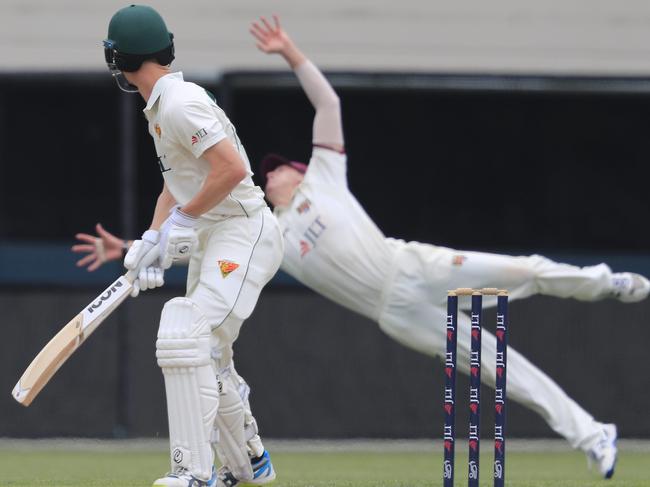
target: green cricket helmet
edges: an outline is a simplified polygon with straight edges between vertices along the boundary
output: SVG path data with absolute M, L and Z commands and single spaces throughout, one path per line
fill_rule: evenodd
M 152 7 L 141 5 L 131 5 L 121 9 L 113 15 L 109 24 L 107 39 L 103 41 L 106 62 L 120 89 L 129 92 L 137 92 L 137 88 L 129 83 L 124 77 L 123 72 L 136 72 L 146 60 L 155 60 L 163 66 L 169 65 L 174 59 L 174 53 L 173 34 L 169 32 L 163 19 Z

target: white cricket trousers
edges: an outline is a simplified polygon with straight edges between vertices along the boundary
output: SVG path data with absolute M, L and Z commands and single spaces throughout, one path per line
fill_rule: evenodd
M 283 241 L 278 221 L 267 207 L 246 216 L 233 216 L 212 224 L 200 227 L 197 231 L 198 248 L 192 253 L 189 264 L 186 295 L 200 310 L 211 329 L 210 345 L 213 368 L 219 382 L 219 407 L 213 428 L 211 443 L 221 458 L 230 458 L 234 462 L 240 461 L 233 452 L 241 452 L 245 446 L 253 457 L 261 455 L 264 449 L 248 399 L 249 389 L 246 383 L 236 372 L 233 359 L 233 344 L 245 319 L 251 315 L 263 288 L 278 270 L 283 256 Z M 233 445 L 227 442 L 220 447 L 219 441 L 220 433 L 238 441 L 245 441 L 245 445 Z M 228 467 L 248 466 L 246 457 L 242 463 Z M 228 431 L 220 431 L 222 423 Z M 220 404 L 225 399 L 227 404 Z
M 383 303 L 379 323 L 382 330 L 402 344 L 431 356 L 444 358 L 446 350 L 446 302 L 447 290 L 462 287 L 495 287 L 509 290 L 510 299 L 519 299 L 538 294 L 589 301 L 600 299 L 611 291 L 611 269 L 605 264 L 582 268 L 554 262 L 539 255 L 515 257 L 485 253 L 460 251 L 426 244 L 387 239 L 387 243 L 395 252 L 391 276 L 386 284 L 382 298 Z M 568 440 L 572 446 L 587 450 L 597 441 L 603 426 L 567 395 L 554 381 L 515 350 L 509 347 L 507 385 L 508 397 L 541 415 L 553 430 Z M 458 312 L 457 368 L 468 375 L 469 371 L 471 323 L 468 314 Z M 482 335 L 482 382 L 494 388 L 496 368 L 496 338 L 484 329 Z M 484 306 L 494 305 L 494 298 L 484 297 Z M 461 300 L 463 307 L 469 309 L 469 300 Z
M 264 287 L 275 274 L 280 266 L 283 254 L 283 240 L 277 219 L 267 207 L 251 215 L 232 217 L 198 231 L 199 245 L 198 251 L 193 253 L 189 264 L 186 296 L 194 301 L 205 315 L 212 330 L 213 340 L 213 353 L 218 370 L 230 366 L 233 354 L 232 345 L 238 336 L 242 324 L 251 314 Z

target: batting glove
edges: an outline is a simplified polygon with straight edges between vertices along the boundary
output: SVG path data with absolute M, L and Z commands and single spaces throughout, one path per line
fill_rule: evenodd
M 124 259 L 124 267 L 129 270 L 136 270 L 140 268 L 143 259 L 159 241 L 159 232 L 155 230 L 147 230 L 139 240 L 135 240 L 131 246 Z
M 153 266 L 143 267 L 139 272 L 137 279 L 135 279 L 131 293 L 131 297 L 137 297 L 141 291 L 145 291 L 149 289 L 153 289 L 164 285 L 164 270 L 158 265 Z
M 173 210 L 169 217 L 163 224 L 160 231 L 161 267 L 165 269 L 169 268 L 175 260 L 183 259 L 188 257 L 198 245 L 198 240 L 195 229 L 199 219 L 189 215 L 181 211 L 177 205 Z

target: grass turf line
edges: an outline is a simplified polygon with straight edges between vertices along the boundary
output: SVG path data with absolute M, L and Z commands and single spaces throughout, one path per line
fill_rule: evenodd
M 60 450 L 56 451 L 3 451 L 0 457 L 0 487 L 147 487 L 169 468 L 166 454 L 159 452 L 74 452 Z M 442 455 L 427 453 L 355 452 L 328 453 L 277 453 L 271 455 L 279 477 L 272 485 L 279 487 L 441 487 Z M 585 456 L 579 452 L 513 452 L 506 457 L 506 484 L 519 487 L 650 487 L 650 471 L 647 452 L 624 452 L 620 455 L 615 478 L 607 482 L 587 470 Z M 486 454 L 481 457 L 481 486 L 492 486 L 492 455 Z M 458 454 L 456 461 L 456 485 L 465 485 L 467 481 L 467 455 Z

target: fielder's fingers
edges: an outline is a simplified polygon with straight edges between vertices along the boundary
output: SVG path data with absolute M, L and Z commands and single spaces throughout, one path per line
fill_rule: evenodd
M 89 254 L 84 257 L 78 261 L 77 260 L 76 266 L 81 267 L 85 266 L 92 262 L 96 259 L 96 255 L 94 254 Z
M 248 31 L 261 43 L 264 43 L 266 39 L 264 39 L 266 38 L 252 28 Z
M 95 261 L 88 266 L 87 271 L 92 272 L 99 268 L 103 263 L 101 260 L 97 259 Z
M 256 35 L 259 35 L 261 38 L 261 40 L 265 40 L 269 34 L 266 30 L 261 27 L 257 22 L 252 23 L 252 28 Z
M 87 234 L 83 233 L 79 233 L 75 235 L 77 239 L 88 243 L 93 244 L 96 238 L 97 237 Z
M 269 23 L 265 17 L 261 17 L 261 20 L 262 22 L 271 33 L 275 31 L 275 30 L 271 24 Z
M 281 28 L 279 18 L 277 14 L 273 14 L 273 17 L 275 25 L 276 30 L 280 30 Z
M 95 251 L 100 262 L 103 263 L 106 261 L 106 256 L 103 239 L 99 238 L 98 237 L 95 241 Z
M 97 223 L 95 228 L 97 233 L 100 237 L 105 238 L 113 237 L 113 235 L 109 232 L 105 230 L 101 224 L 102 223 Z
M 94 245 L 84 244 L 76 244 L 71 247 L 71 251 L 79 253 L 80 252 L 91 253 L 95 251 L 95 247 Z

